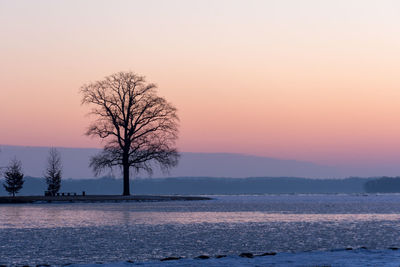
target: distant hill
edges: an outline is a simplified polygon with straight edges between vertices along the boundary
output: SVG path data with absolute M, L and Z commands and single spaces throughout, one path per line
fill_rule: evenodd
M 248 155 L 223 153 L 182 153 L 179 165 L 168 174 L 165 174 L 158 170 L 155 171 L 152 177 L 158 178 L 167 177 L 228 177 L 232 178 L 249 177 L 296 177 L 319 178 L 330 178 L 343 177 L 343 175 L 335 168 L 302 161 L 277 159 L 273 158 L 252 156 Z M 4 166 L 11 158 L 16 157 L 22 161 L 24 171 L 26 175 L 37 177 L 42 177 L 45 166 L 49 148 L 45 147 L 3 146 L 0 146 L 0 166 Z M 88 166 L 90 157 L 101 151 L 99 149 L 87 148 L 58 148 L 62 156 L 65 178 L 93 178 L 94 176 Z M 114 173 L 114 177 L 120 177 L 119 170 Z M 142 173 L 137 176 L 147 177 L 147 174 Z
M 281 194 L 304 193 L 363 193 L 365 184 L 372 179 L 362 178 L 332 179 L 311 179 L 284 177 L 270 178 L 266 177 L 254 178 L 223 178 L 201 177 L 180 177 L 178 178 L 138 179 L 132 180 L 131 187 L 132 194 L 177 194 L 184 195 L 215 194 Z M 63 179 L 61 192 L 75 192 L 81 194 L 83 190 L 88 194 L 121 194 L 122 188 L 122 179 L 106 178 L 101 178 L 97 179 Z M 37 178 L 27 177 L 24 187 L 20 193 L 23 195 L 42 195 L 46 187 L 45 182 L 43 178 Z M 7 195 L 2 186 L 0 189 L 0 195 Z M 4 181 L 0 180 L 0 184 Z

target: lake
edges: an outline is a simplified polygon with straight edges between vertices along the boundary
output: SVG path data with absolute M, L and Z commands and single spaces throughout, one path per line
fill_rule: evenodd
M 130 260 L 150 261 L 170 256 L 179 256 L 190 258 L 203 254 L 214 255 L 237 255 L 243 252 L 262 253 L 269 251 L 286 252 L 314 251 L 366 247 L 370 249 L 385 249 L 389 247 L 400 247 L 400 194 L 384 194 L 380 195 L 276 195 L 254 196 L 212 196 L 214 200 L 202 201 L 141 202 L 109 203 L 76 203 L 0 205 L 0 264 L 53 264 L 115 262 Z

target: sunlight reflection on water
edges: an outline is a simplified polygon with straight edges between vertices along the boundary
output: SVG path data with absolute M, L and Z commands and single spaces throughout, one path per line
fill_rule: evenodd
M 43 228 L 66 227 L 81 227 L 102 226 L 125 225 L 148 224 L 154 225 L 171 224 L 221 223 L 246 223 L 291 222 L 333 222 L 378 221 L 396 221 L 400 220 L 400 214 L 293 214 L 287 213 L 245 212 L 173 212 L 133 211 L 129 209 L 105 210 L 94 209 L 75 209 L 69 205 L 66 209 L 63 205 L 44 206 L 33 206 L 15 206 L 1 207 L 0 220 L 0 228 Z

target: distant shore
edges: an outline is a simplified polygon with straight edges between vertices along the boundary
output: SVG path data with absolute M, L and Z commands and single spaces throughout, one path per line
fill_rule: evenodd
M 86 196 L 78 195 L 73 195 L 69 196 L 14 196 L 16 197 L 6 196 L 7 197 L 1 196 L 0 199 L 0 204 L 16 204 L 33 203 L 37 203 L 68 202 L 89 202 L 87 203 L 96 202 L 150 202 L 173 201 L 183 201 L 206 200 L 210 200 L 212 199 L 207 197 L 189 196 L 161 195 L 134 195 L 130 196 L 114 195 L 84 195 Z

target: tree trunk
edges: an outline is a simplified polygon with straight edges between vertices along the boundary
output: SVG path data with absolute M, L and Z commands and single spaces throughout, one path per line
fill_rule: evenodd
M 125 196 L 129 196 L 130 194 L 130 189 L 129 182 L 130 182 L 129 178 L 130 178 L 128 157 L 127 156 L 126 159 L 124 155 L 123 164 L 123 195 Z

